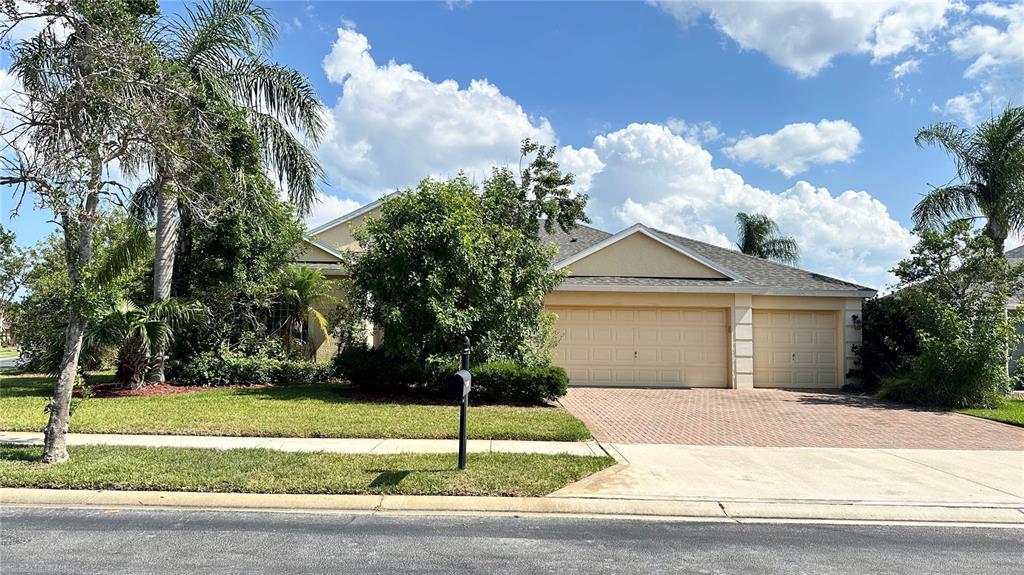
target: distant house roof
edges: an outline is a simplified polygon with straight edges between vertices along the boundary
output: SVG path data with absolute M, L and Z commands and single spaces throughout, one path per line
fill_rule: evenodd
M 734 250 L 653 229 L 633 226 L 653 234 L 725 272 L 731 279 L 665 278 L 616 277 L 610 276 L 570 276 L 559 288 L 565 290 L 686 291 L 702 292 L 707 291 L 765 294 L 770 295 L 818 295 L 870 297 L 877 291 L 868 287 L 740 253 Z M 555 265 L 575 258 L 585 251 L 610 239 L 615 235 L 592 227 L 581 225 L 567 233 L 556 227 L 551 234 L 541 230 L 542 239 L 558 247 L 559 251 Z

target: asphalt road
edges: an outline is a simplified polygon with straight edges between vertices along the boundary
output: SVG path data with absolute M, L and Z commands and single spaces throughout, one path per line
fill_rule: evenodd
M 969 573 L 973 575 L 1014 572 L 1021 567 L 1023 531 L 1016 529 L 833 525 L 693 523 L 590 518 L 342 515 L 189 511 L 7 508 L 0 510 L 0 574 L 75 573 L 129 574 L 296 573 L 366 574 L 427 573 L 537 574 L 542 573 L 679 573 L 882 574 Z

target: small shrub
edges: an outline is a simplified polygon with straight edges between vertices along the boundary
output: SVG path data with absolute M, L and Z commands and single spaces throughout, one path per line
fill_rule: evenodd
M 446 357 L 434 357 L 421 364 L 414 364 L 390 357 L 383 350 L 354 347 L 342 351 L 334 360 L 335 375 L 346 379 L 355 386 L 369 391 L 391 393 L 399 391 L 414 392 L 435 396 L 444 395 L 447 376 L 458 369 L 458 362 Z M 523 366 L 508 362 L 493 362 L 472 366 L 470 370 L 473 376 L 471 399 L 487 403 L 536 404 L 557 399 L 566 393 L 568 377 L 563 369 L 555 366 Z
M 306 385 L 326 382 L 332 379 L 331 373 L 332 367 L 330 363 L 289 360 L 278 361 L 278 367 L 275 382 L 280 385 Z
M 381 392 L 391 392 L 411 390 L 423 387 L 430 379 L 427 368 L 420 365 L 391 357 L 382 349 L 356 345 L 344 349 L 336 355 L 333 361 L 334 376 L 348 380 L 352 385 L 368 391 Z
M 326 363 L 315 363 L 299 360 L 280 360 L 259 356 L 240 356 L 228 354 L 219 355 L 211 352 L 205 352 L 177 365 L 172 374 L 177 384 L 210 387 L 237 385 L 300 385 L 324 382 L 331 380 L 331 366 Z
M 562 368 L 555 366 L 522 366 L 507 362 L 484 363 L 471 369 L 472 377 L 472 389 L 471 396 L 486 402 L 518 404 L 536 404 L 555 400 L 565 395 L 569 381 L 567 374 Z

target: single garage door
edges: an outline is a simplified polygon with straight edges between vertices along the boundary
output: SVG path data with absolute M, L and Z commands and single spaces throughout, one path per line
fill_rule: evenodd
M 755 310 L 753 318 L 754 350 L 754 387 L 796 388 L 839 388 L 837 356 L 837 333 L 838 313 L 833 311 L 769 311 Z
M 560 339 L 555 351 L 555 363 L 566 369 L 573 385 L 617 386 L 727 387 L 728 340 L 727 311 L 722 309 L 603 307 L 555 307 L 549 309 L 558 315 L 557 329 Z

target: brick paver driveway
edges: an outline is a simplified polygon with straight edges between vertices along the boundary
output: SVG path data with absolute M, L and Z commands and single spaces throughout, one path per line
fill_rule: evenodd
M 584 421 L 597 439 L 605 442 L 787 447 L 826 447 L 912 449 L 969 449 L 1024 450 L 1024 429 L 963 415 L 897 406 L 849 394 L 773 390 L 635 389 L 571 388 L 561 404 Z

